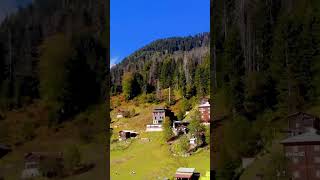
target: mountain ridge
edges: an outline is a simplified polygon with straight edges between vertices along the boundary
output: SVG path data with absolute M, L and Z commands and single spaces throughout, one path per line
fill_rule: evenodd
M 160 77 L 159 76 L 163 68 L 164 63 L 166 59 L 170 59 L 175 61 L 170 65 L 177 67 L 170 72 L 174 74 L 176 73 L 178 74 L 183 73 L 186 79 L 187 83 L 191 83 L 194 78 L 196 67 L 204 62 L 205 56 L 208 56 L 209 51 L 209 47 L 210 35 L 207 31 L 190 36 L 177 36 L 159 39 L 155 40 L 148 44 L 140 48 L 125 58 L 119 63 L 114 66 L 110 69 L 112 87 L 114 92 L 121 92 L 121 87 L 122 77 L 125 72 L 136 72 L 140 73 L 144 75 L 144 82 L 152 86 L 156 86 L 156 84 Z M 180 71 L 178 72 L 172 72 L 174 71 Z

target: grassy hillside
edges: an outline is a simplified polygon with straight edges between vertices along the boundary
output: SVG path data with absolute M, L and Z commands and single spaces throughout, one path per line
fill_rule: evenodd
M 119 146 L 119 142 L 111 143 L 111 179 L 114 180 L 131 179 L 144 180 L 148 180 L 167 177 L 168 178 L 173 178 L 176 169 L 180 167 L 193 167 L 203 175 L 210 169 L 210 152 L 209 147 L 202 149 L 188 157 L 184 157 L 172 156 L 169 150 L 169 145 L 163 142 L 162 132 L 145 132 L 146 125 L 152 123 L 152 111 L 154 107 L 163 106 L 163 103 L 158 104 L 148 103 L 134 103 L 134 101 L 124 102 L 122 101 L 117 108 L 110 112 L 112 121 L 111 127 L 113 128 L 113 139 L 118 138 L 118 132 L 123 129 L 139 131 L 140 135 L 135 139 L 131 140 L 125 145 L 122 144 L 123 149 L 116 147 Z M 134 108 L 137 115 L 132 118 L 126 118 L 116 119 L 116 109 L 130 110 L 130 109 Z M 179 99 L 171 108 L 172 110 L 177 112 L 180 103 Z M 118 96 L 112 98 L 112 103 L 118 99 L 122 98 Z M 151 141 L 144 141 L 140 138 L 147 138 Z M 134 170 L 135 174 L 130 173 Z
M 6 180 L 15 180 L 20 178 L 24 165 L 24 154 L 30 152 L 65 152 L 70 145 L 77 145 L 81 154 L 81 161 L 84 163 L 92 163 L 96 166 L 89 171 L 78 175 L 68 177 L 64 179 L 85 180 L 89 177 L 95 179 L 103 179 L 106 177 L 105 170 L 106 166 L 105 139 L 105 129 L 102 125 L 103 122 L 101 118 L 105 117 L 104 109 L 103 111 L 104 105 L 99 105 L 91 107 L 88 111 L 84 112 L 67 122 L 62 124 L 57 129 L 48 128 L 46 121 L 47 113 L 41 105 L 37 104 L 34 104 L 28 107 L 20 109 L 14 112 L 8 112 L 5 120 L 0 121 L 0 125 L 4 123 L 8 125 L 9 132 L 16 132 L 16 134 L 12 133 L 9 133 L 11 142 L 19 137 L 10 137 L 14 135 L 19 136 L 23 130 L 23 124 L 27 121 L 31 121 L 39 125 L 34 130 L 35 135 L 31 140 L 25 141 L 18 145 L 12 145 L 13 151 L 0 159 L 0 171 Z M 81 124 L 81 117 L 85 117 L 89 119 L 90 122 L 95 122 L 91 125 L 93 130 L 88 134 L 92 135 L 90 142 L 85 142 L 81 136 L 81 129 L 85 128 Z

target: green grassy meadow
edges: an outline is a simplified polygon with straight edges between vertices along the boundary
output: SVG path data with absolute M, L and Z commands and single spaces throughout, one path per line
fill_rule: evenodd
M 140 138 L 135 139 L 128 149 L 111 151 L 111 159 L 110 163 L 111 167 L 111 179 L 114 180 L 129 179 L 136 180 L 150 180 L 159 178 L 162 179 L 165 177 L 172 178 L 177 168 L 182 167 L 193 167 L 203 175 L 209 169 L 210 163 L 210 151 L 205 149 L 189 157 L 173 157 L 170 153 L 168 149 L 168 145 L 162 143 L 161 138 L 161 132 L 151 132 L 140 135 L 143 137 L 148 137 L 150 140 L 150 142 L 143 142 Z M 135 174 L 131 174 L 131 171 L 135 171 Z
M 192 167 L 194 168 L 203 175 L 210 169 L 210 151 L 208 146 L 202 149 L 188 157 L 180 157 L 171 155 L 168 144 L 164 143 L 162 136 L 162 132 L 145 132 L 146 125 L 152 123 L 152 111 L 154 107 L 162 106 L 164 104 L 140 104 L 136 106 L 129 102 L 130 103 L 124 102 L 117 108 L 124 109 L 130 109 L 134 108 L 138 116 L 131 118 L 124 118 L 116 119 L 116 112 L 114 109 L 111 114 L 113 133 L 112 139 L 118 138 L 118 132 L 122 129 L 138 131 L 140 134 L 137 138 L 132 140 L 131 144 L 126 149 L 113 149 L 112 147 L 117 145 L 119 142 L 112 143 L 111 146 L 110 158 L 111 172 L 111 180 L 121 180 L 125 179 L 136 180 L 149 180 L 162 179 L 166 177 L 172 179 L 176 171 L 180 167 Z M 177 109 L 178 101 L 175 106 L 170 108 L 174 110 Z M 140 138 L 147 138 L 151 141 L 145 141 Z M 133 170 L 135 174 L 131 173 Z

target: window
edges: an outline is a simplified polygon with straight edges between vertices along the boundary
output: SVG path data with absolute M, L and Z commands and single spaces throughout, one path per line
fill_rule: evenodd
M 298 152 L 299 149 L 298 146 L 293 146 L 292 149 L 293 152 Z
M 293 174 L 293 178 L 299 178 L 300 176 L 300 175 L 299 171 L 294 171 Z
M 297 164 L 299 161 L 300 160 L 296 157 L 295 157 L 292 159 L 294 164 Z
M 316 177 L 319 178 L 320 178 L 320 170 L 316 170 Z
M 315 145 L 314 147 L 314 151 L 320 151 L 320 145 Z
M 314 162 L 316 163 L 320 163 L 320 157 L 314 157 Z
M 299 128 L 300 126 L 300 124 L 298 123 L 296 123 L 296 128 Z

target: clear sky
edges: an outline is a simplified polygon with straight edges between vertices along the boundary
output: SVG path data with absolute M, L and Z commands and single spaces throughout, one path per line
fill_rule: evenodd
M 111 0 L 110 27 L 111 38 L 110 43 L 110 62 L 111 65 L 117 63 L 127 56 L 134 52 L 136 50 L 157 39 L 175 36 L 184 36 L 193 35 L 202 32 L 210 32 L 210 0 Z
M 8 15 L 17 9 L 19 6 L 22 7 L 31 2 L 33 1 L 31 0 L 0 0 L 0 22 Z

